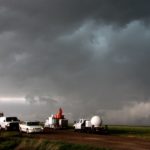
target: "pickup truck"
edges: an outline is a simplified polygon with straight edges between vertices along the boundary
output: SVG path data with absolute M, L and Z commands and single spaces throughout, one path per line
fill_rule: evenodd
M 8 131 L 6 130 L 19 130 L 19 119 L 16 117 L 9 117 L 11 116 L 7 117 L 9 116 L 5 117 L 7 116 L 4 116 L 0 117 L 0 130 L 4 129 L 4 130 Z
M 20 132 L 33 133 L 38 133 L 43 132 L 43 128 L 40 124 L 40 122 L 36 121 L 23 121 L 25 122 L 20 122 L 19 127 Z

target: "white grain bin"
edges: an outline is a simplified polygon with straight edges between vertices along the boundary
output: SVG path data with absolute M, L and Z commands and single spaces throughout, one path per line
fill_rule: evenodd
M 91 125 L 95 127 L 100 127 L 102 125 L 102 121 L 100 117 L 98 116 L 93 116 L 91 119 Z

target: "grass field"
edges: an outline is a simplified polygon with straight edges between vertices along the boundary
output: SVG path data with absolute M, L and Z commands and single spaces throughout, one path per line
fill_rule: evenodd
M 114 135 L 123 136 L 130 137 L 134 137 L 143 138 L 150 139 L 150 126 L 133 126 L 121 125 L 123 126 L 119 125 L 110 125 L 109 127 L 108 125 L 109 133 L 109 134 Z
M 32 136 L 25 134 L 23 134 L 23 135 L 18 132 L 14 132 L 12 131 L 8 132 L 4 131 L 0 131 L 0 150 L 26 150 L 30 149 L 35 150 L 44 150 L 42 149 L 51 150 L 111 150 L 109 149 L 105 147 L 106 148 L 93 147 L 89 145 L 73 143 L 64 142 L 60 141 L 51 141 L 47 139 L 38 138 L 34 138 L 36 137 L 36 135 Z M 150 139 L 150 127 L 146 126 L 123 126 L 113 125 L 109 125 L 108 128 L 108 134 L 106 137 L 110 135 L 111 137 L 111 138 L 120 136 L 123 137 L 133 137 L 145 139 L 149 141 Z M 65 132 L 73 132 L 72 129 L 68 129 L 70 130 Z
M 19 132 L 15 132 L 9 131 L 11 132 L 4 132 L 4 131 L 0 133 L 0 150 L 31 150 L 29 149 L 36 150 L 111 150 L 107 148 L 100 148 L 89 146 L 82 144 L 73 144 L 65 142 L 58 141 L 58 142 L 51 141 L 44 139 L 36 139 L 31 136 L 22 137 L 22 136 Z

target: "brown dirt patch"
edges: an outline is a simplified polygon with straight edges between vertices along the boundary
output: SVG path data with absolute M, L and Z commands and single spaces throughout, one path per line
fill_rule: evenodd
M 51 131 L 40 134 L 33 134 L 32 136 L 36 138 L 45 139 L 47 139 L 51 141 L 62 141 L 71 143 L 84 144 L 99 147 L 103 147 L 110 148 L 116 150 L 150 150 L 150 140 L 148 139 L 143 139 L 132 137 L 123 137 L 108 135 L 87 134 L 85 133 L 78 133 L 71 130 L 57 130 L 55 131 Z

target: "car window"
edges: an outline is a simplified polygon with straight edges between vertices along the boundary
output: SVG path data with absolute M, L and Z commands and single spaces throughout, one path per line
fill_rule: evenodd
M 28 127 L 29 126 L 32 126 L 39 125 L 39 122 L 27 122 Z
M 17 117 L 8 117 L 7 116 L 6 121 L 10 122 L 11 121 L 18 121 Z

